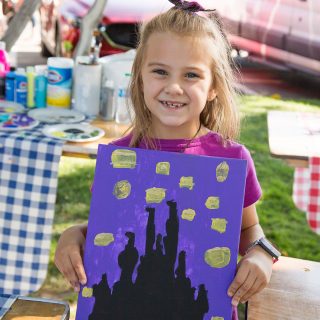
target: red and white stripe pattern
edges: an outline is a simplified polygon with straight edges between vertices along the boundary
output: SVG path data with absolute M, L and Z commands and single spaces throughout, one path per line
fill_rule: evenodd
M 293 195 L 293 200 L 295 204 L 300 210 L 305 211 L 308 223 L 311 229 L 318 234 L 320 234 L 320 157 L 313 157 L 309 159 L 309 168 L 296 168 L 294 176 Z

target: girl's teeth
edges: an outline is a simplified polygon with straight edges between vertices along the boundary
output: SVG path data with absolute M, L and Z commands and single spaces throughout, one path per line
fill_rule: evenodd
M 162 103 L 171 108 L 178 108 L 183 106 L 183 104 L 172 103 L 166 102 L 165 101 Z

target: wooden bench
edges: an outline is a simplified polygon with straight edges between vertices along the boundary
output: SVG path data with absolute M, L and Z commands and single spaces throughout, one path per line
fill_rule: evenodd
M 274 265 L 271 280 L 268 286 L 261 292 L 255 296 L 249 301 L 248 312 L 248 320 L 313 320 L 320 319 L 320 263 L 312 261 L 298 259 L 286 257 L 280 257 L 279 261 Z

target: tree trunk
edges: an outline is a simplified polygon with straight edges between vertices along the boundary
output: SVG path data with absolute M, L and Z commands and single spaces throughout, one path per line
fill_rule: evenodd
M 1 40 L 6 43 L 6 51 L 10 51 L 29 21 L 41 2 L 41 0 L 25 0 L 17 13 L 13 17 L 9 24 L 5 34 Z
M 95 0 L 95 2 L 88 13 L 83 19 L 81 23 L 80 32 L 80 39 L 75 49 L 74 54 L 74 58 L 83 55 L 88 54 L 93 30 L 98 24 L 103 14 L 103 11 L 107 3 L 107 0 Z

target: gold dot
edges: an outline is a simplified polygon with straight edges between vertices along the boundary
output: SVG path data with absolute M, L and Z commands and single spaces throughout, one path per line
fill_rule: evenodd
M 121 180 L 116 183 L 113 190 L 113 195 L 118 199 L 124 199 L 128 197 L 131 191 L 131 184 L 126 180 Z
M 111 157 L 111 161 L 114 169 L 115 168 L 127 168 L 131 169 L 135 168 L 136 164 L 136 152 L 132 150 L 120 149 L 118 149 L 113 151 Z
M 168 175 L 170 174 L 170 163 L 168 162 L 158 162 L 156 165 L 156 172 L 157 174 Z
M 219 197 L 211 196 L 207 198 L 205 205 L 208 209 L 218 209 L 219 207 L 220 202 Z
M 230 249 L 226 247 L 216 247 L 211 249 L 210 249 L 205 252 L 204 261 L 210 266 L 214 268 L 222 268 L 228 265 L 230 261 L 230 255 L 231 257 Z
M 114 237 L 112 233 L 100 233 L 96 235 L 94 239 L 94 245 L 99 246 L 107 246 L 111 243 L 114 242 Z
M 229 171 L 229 166 L 225 160 L 224 162 L 220 163 L 216 168 L 216 178 L 218 182 L 223 182 L 227 179 Z
M 166 195 L 166 189 L 153 187 L 146 190 L 146 202 L 149 203 L 158 203 L 162 202 Z
M 191 209 L 186 209 L 182 211 L 182 216 L 181 214 L 182 219 L 190 221 L 194 221 L 193 220 L 195 216 L 196 215 L 195 210 Z
M 86 298 L 88 298 L 92 297 L 93 291 L 93 289 L 88 287 L 83 287 L 82 292 L 82 296 Z

